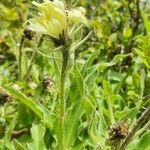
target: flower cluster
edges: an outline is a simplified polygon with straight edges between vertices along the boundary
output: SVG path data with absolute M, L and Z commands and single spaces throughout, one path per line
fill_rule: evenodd
M 85 11 L 81 8 L 79 6 L 79 8 L 67 10 L 64 3 L 62 1 L 58 0 L 51 1 L 47 0 L 44 0 L 44 3 L 38 3 L 34 1 L 32 2 L 38 9 L 38 16 L 36 16 L 28 20 L 29 26 L 28 24 L 28 29 L 29 29 L 35 32 L 48 35 L 56 39 L 60 39 L 60 37 L 66 35 L 68 31 L 72 26 L 77 24 L 81 22 L 86 22 L 86 18 L 84 16 Z

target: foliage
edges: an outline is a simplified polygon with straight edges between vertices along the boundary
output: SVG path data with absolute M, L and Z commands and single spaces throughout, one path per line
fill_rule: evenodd
M 67 0 L 64 5 L 63 1 L 54 0 L 54 2 L 38 0 L 35 3 L 30 0 L 1 0 L 0 5 L 0 108 L 0 149 L 17 150 L 39 150 L 53 149 L 68 150 L 118 150 L 128 135 L 136 125 L 136 123 L 145 110 L 149 108 L 150 104 L 150 23 L 149 17 L 150 7 L 150 2 L 146 1 L 132 0 L 128 1 L 124 0 L 91 0 Z M 149 139 L 150 139 L 150 119 L 148 116 L 142 123 L 125 148 L 128 150 L 146 150 L 150 149 Z M 41 14 L 38 14 L 39 10 Z

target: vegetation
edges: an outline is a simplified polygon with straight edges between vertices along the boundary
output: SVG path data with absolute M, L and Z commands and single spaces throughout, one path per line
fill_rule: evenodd
M 0 150 L 104 150 L 150 150 L 150 143 L 150 59 L 150 4 L 149 0 L 91 0 L 52 0 L 37 0 L 33 2 L 30 0 L 1 0 L 0 3 Z

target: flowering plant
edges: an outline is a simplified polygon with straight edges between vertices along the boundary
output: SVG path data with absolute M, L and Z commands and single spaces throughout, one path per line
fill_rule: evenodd
M 73 50 L 83 43 L 87 38 L 86 36 L 82 41 L 77 41 L 75 42 L 70 40 L 75 33 L 79 30 L 81 26 L 77 27 L 80 23 L 86 23 L 85 12 L 84 8 L 80 7 L 73 9 L 67 9 L 66 4 L 59 0 L 50 1 L 48 0 L 44 0 L 44 3 L 38 3 L 34 1 L 32 2 L 38 9 L 38 15 L 28 20 L 28 24 L 27 28 L 32 31 L 42 34 L 47 35 L 51 38 L 55 45 L 56 44 L 62 45 L 61 50 L 62 56 L 61 60 L 62 60 L 61 66 L 60 81 L 60 91 L 59 95 L 60 105 L 60 120 L 59 127 L 60 135 L 57 136 L 59 145 L 58 147 L 62 150 L 65 149 L 65 137 L 66 131 L 65 127 L 66 115 L 66 103 L 65 90 L 65 86 L 69 61 L 69 52 Z
M 68 30 L 70 30 L 72 26 L 80 23 L 81 22 L 86 22 L 86 18 L 84 16 L 85 11 L 84 9 L 80 7 L 75 9 L 72 9 L 68 10 L 63 2 L 59 0 L 49 1 L 50 0 L 45 0 L 43 1 L 45 2 L 40 4 L 34 1 L 33 0 L 33 5 L 34 5 L 39 8 L 38 9 L 39 11 L 38 16 L 36 16 L 28 20 L 29 26 L 28 24 L 28 29 L 29 29 L 38 33 L 45 34 L 56 39 L 59 39 L 67 34 Z

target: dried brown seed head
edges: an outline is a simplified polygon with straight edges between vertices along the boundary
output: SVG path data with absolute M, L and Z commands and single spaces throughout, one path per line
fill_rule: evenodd
M 43 78 L 42 84 L 44 89 L 51 89 L 52 88 L 54 84 L 53 80 L 49 78 L 45 78 L 44 80 Z
M 0 95 L 0 104 L 3 105 L 7 102 L 10 101 L 10 95 L 4 92 L 1 92 Z
M 24 33 L 25 38 L 29 39 L 27 40 L 32 40 L 35 35 L 36 34 L 32 31 L 28 29 L 24 29 L 23 33 Z
M 129 128 L 127 123 L 123 122 L 121 122 L 113 124 L 112 128 L 111 126 L 108 132 L 109 136 L 109 140 L 112 144 L 117 143 L 118 143 L 125 138 L 126 138 L 126 137 L 128 134 L 128 128 Z

